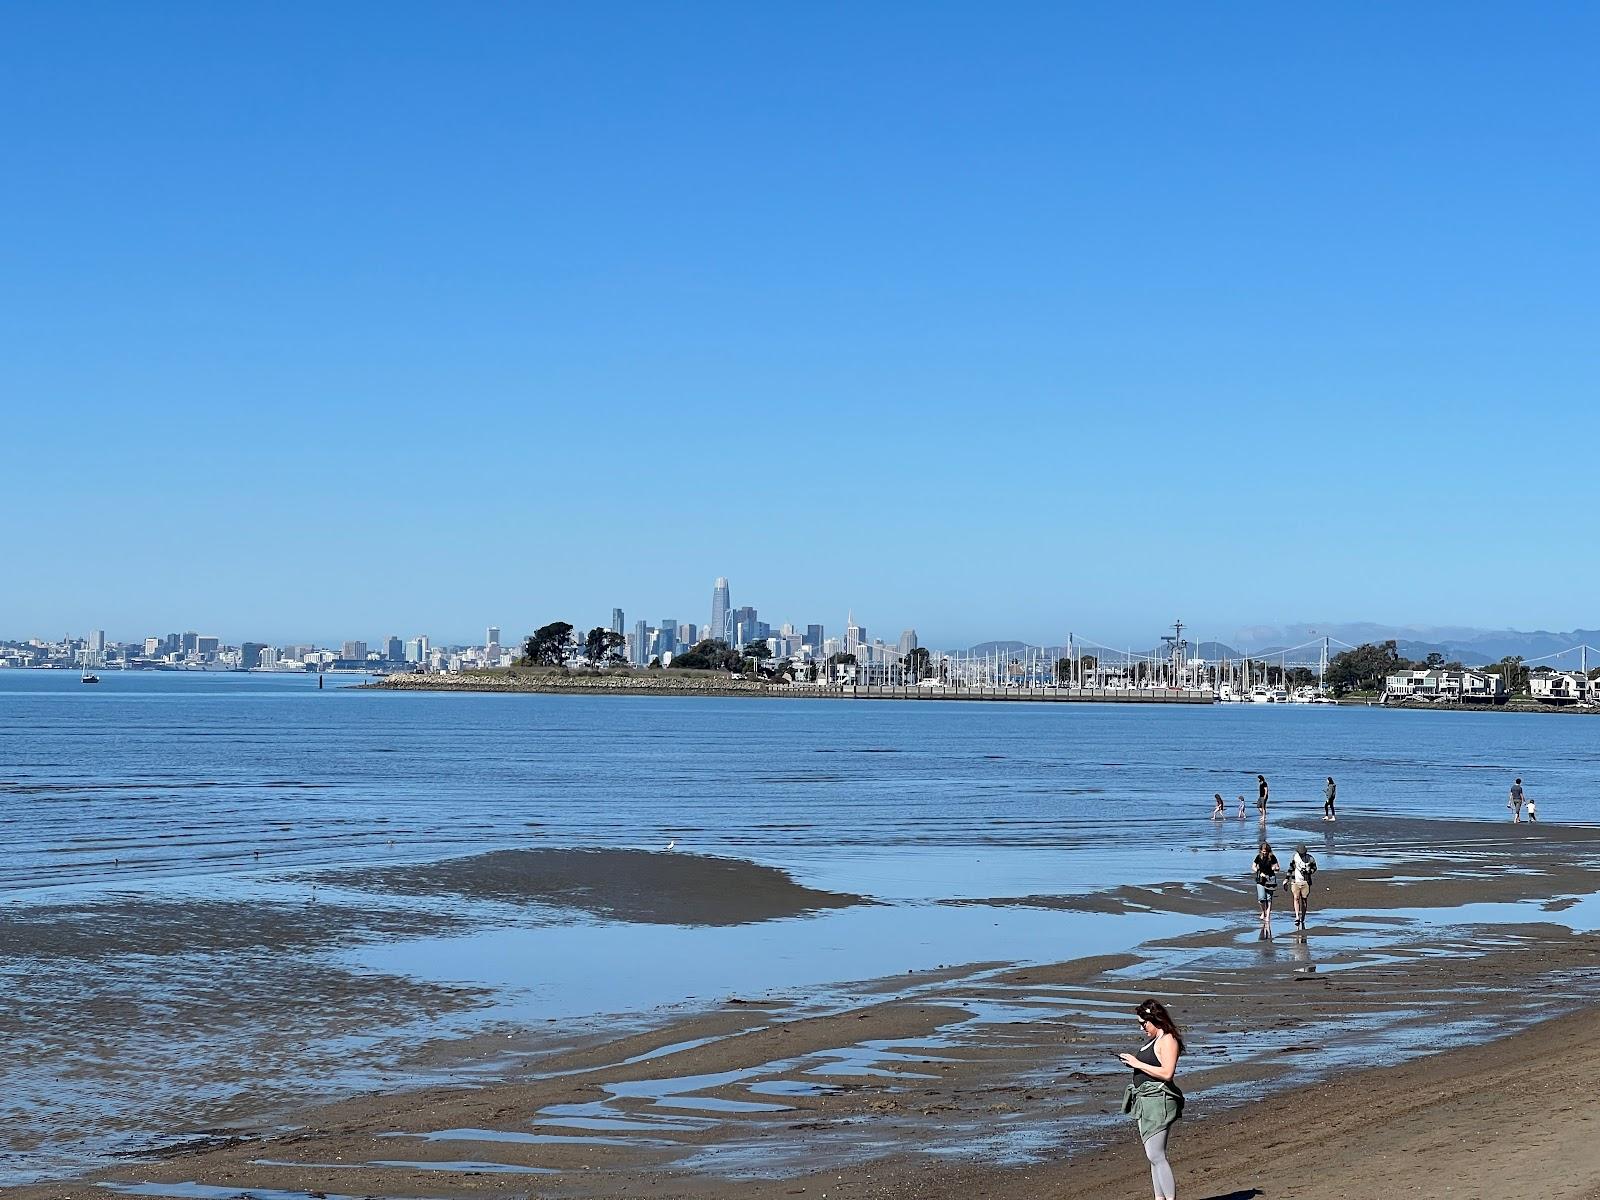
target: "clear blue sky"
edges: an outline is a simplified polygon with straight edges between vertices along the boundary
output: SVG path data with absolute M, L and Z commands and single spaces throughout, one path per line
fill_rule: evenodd
M 552 5 L 12 3 L 0 11 L 5 186 L 0 189 L 0 342 L 5 528 L 0 634 L 106 630 L 120 638 L 194 627 L 234 639 L 519 632 L 547 619 L 706 619 L 715 575 L 770 619 L 841 626 L 848 605 L 874 634 L 913 625 L 934 645 L 1002 636 L 1147 642 L 1176 615 L 1207 636 L 1266 621 L 1348 619 L 1557 628 L 1596 624 L 1600 273 L 1597 252 L 1600 11 L 1589 5 Z

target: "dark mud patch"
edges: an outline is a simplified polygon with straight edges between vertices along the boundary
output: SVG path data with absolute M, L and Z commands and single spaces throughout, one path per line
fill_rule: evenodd
M 324 950 L 378 939 L 438 935 L 464 926 L 464 920 L 450 915 L 335 904 L 218 900 L 158 900 L 119 896 L 88 902 L 11 908 L 0 912 L 0 962 L 10 959 L 95 961 L 113 957 Z
M 475 900 L 537 904 L 578 910 L 607 919 L 640 923 L 733 926 L 870 903 L 865 897 L 808 888 L 780 869 L 737 859 L 684 854 L 610 849 L 532 849 L 498 851 L 433 863 L 375 868 L 329 876 L 346 886 L 410 896 L 452 895 Z

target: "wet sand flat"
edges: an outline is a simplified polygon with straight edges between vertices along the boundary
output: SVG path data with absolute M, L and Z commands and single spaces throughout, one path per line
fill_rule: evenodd
M 1274 1161 L 1226 1157 L 1227 1138 L 1252 1137 L 1302 1153 L 1291 1111 L 1311 1095 L 1349 1096 L 1325 1121 L 1359 1141 L 1363 1114 L 1390 1102 L 1380 1065 L 1451 1047 L 1452 1069 L 1470 1073 L 1486 1039 L 1531 1028 L 1591 1027 L 1600 997 L 1600 937 L 1563 927 L 1560 914 L 1591 889 L 1595 832 L 1436 821 L 1348 826 L 1340 835 L 1353 867 L 1326 875 L 1308 934 L 1254 939 L 1250 897 L 1236 878 L 1115 890 L 1086 898 L 1105 912 L 1171 911 L 1196 917 L 1188 931 L 1102 955 L 1015 966 L 990 962 L 840 985 L 817 995 L 735 997 L 659 1018 L 651 1028 L 496 1027 L 457 1041 L 427 1042 L 441 1014 L 469 1007 L 477 997 L 393 977 L 307 970 L 306 945 L 411 935 L 467 901 L 623 914 L 645 924 L 698 917 L 722 926 L 853 905 L 861 898 L 807 888 L 772 868 L 705 856 L 579 851 L 501 853 L 338 876 L 339 895 L 368 894 L 372 905 L 257 906 L 247 915 L 207 901 L 189 908 L 128 897 L 100 906 L 31 909 L 17 925 L 15 966 L 80 965 L 58 976 L 58 1011 L 23 1011 L 10 1028 L 93 1045 L 97 1032 L 133 1012 L 143 1040 L 101 1045 L 63 1077 L 113 1093 L 149 1063 L 117 1061 L 117 1053 L 159 1057 L 162 1031 L 251 1029 L 280 1053 L 245 1046 L 231 1076 L 214 1060 L 174 1070 L 161 1115 L 167 1148 L 66 1181 L 10 1188 L 19 1200 L 107 1194 L 102 1184 L 214 1200 L 263 1191 L 286 1200 L 331 1196 L 759 1197 L 803 1194 L 909 1196 L 1126 1194 L 1143 1161 L 1116 1112 L 1126 1072 L 1114 1060 L 1136 1037 L 1130 1010 L 1145 994 L 1163 997 L 1180 1015 L 1192 1043 L 1184 1074 L 1193 1107 L 1173 1153 L 1204 1179 L 1232 1180 L 1224 1168 L 1271 1173 Z M 312 1016 L 362 1055 L 379 1032 L 414 1019 L 413 1067 L 347 1100 L 326 1101 L 338 1057 L 296 1056 Z M 172 952 L 185 946 L 229 953 L 233 977 L 192 979 L 164 1012 L 154 977 L 127 987 L 146 1007 L 119 1010 L 114 976 L 135 961 L 193 976 L 194 957 Z M 1509 916 L 1450 918 L 1451 905 L 1521 902 Z M 1471 1088 L 1464 1073 L 1456 1101 L 1441 1099 L 1439 1134 Z M 980 900 L 985 904 L 1077 902 L 1073 897 Z M 53 1131 L 65 1144 L 74 1132 L 65 1111 Z M 88 1004 L 67 989 L 94 980 Z
M 575 909 L 606 919 L 646 923 L 709 925 L 738 925 L 865 903 L 864 897 L 806 888 L 782 870 L 738 859 L 671 852 L 605 849 L 521 849 L 497 851 L 418 865 L 392 866 L 330 875 L 344 887 L 417 896 L 454 895 L 471 899 L 540 904 Z

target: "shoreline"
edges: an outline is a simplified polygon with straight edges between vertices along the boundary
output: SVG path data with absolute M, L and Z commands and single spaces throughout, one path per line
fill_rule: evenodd
M 342 685 L 349 690 L 431 693 L 726 697 L 802 700 L 884 700 L 923 703 L 955 702 L 1061 704 L 1175 705 L 1236 707 L 1199 693 L 1155 690 L 1066 690 L 1031 688 L 924 689 L 913 686 L 800 686 L 739 679 L 708 673 L 674 673 L 669 669 L 662 672 L 574 673 L 500 671 L 453 674 L 387 674 L 367 683 Z M 1340 700 L 1322 707 L 1365 708 L 1413 711 L 1492 712 L 1527 714 L 1600 715 L 1600 706 L 1546 705 L 1520 699 L 1497 705 L 1441 702 L 1408 698 L 1385 702 L 1371 698 Z M 1287 704 L 1273 707 L 1305 708 L 1318 706 Z
M 1600 938 L 1555 923 L 1589 884 L 1582 866 L 1600 850 L 1600 829 L 1519 826 L 1518 872 L 1486 873 L 1506 859 L 1507 822 L 1356 819 L 1341 824 L 1356 856 L 1384 850 L 1387 861 L 1320 876 L 1311 930 L 1258 942 L 1237 880 L 1148 885 L 1087 896 L 1092 911 L 1185 913 L 1190 932 L 1155 938 L 1122 952 L 1029 965 L 981 963 L 796 993 L 737 995 L 666 1013 L 646 1029 L 617 1016 L 575 1039 L 572 1028 L 510 1025 L 482 1031 L 468 1061 L 446 1048 L 432 1081 L 412 1081 L 332 1102 L 288 1097 L 225 1121 L 198 1110 L 161 1152 L 60 1182 L 14 1185 L 6 1194 L 27 1200 L 105 1195 L 101 1184 L 142 1184 L 143 1194 L 229 1197 L 272 1188 L 288 1196 L 526 1196 L 531 1183 L 542 1197 L 756 1199 L 814 1192 L 883 1198 L 1124 1194 L 1143 1174 L 1143 1159 L 1116 1112 L 1124 1074 L 1112 1057 L 1129 1039 L 1127 1013 L 1144 993 L 1167 998 L 1191 1038 L 1184 1078 L 1193 1106 L 1173 1151 L 1187 1193 L 1197 1172 L 1259 1187 L 1285 1153 L 1289 1091 L 1296 1111 L 1325 1093 L 1347 1098 L 1323 1119 L 1342 1129 L 1416 1086 L 1383 1082 L 1416 1079 L 1430 1026 L 1448 1032 L 1452 1071 L 1500 1070 L 1499 1036 L 1527 1037 L 1537 1053 L 1560 1053 L 1548 1019 L 1600 1006 L 1600 982 L 1591 970 Z M 620 863 L 617 898 L 584 905 L 614 910 L 642 884 L 652 903 L 644 918 L 680 919 L 659 907 L 663 894 L 696 887 L 694 862 L 631 854 L 590 860 L 588 851 L 551 857 L 561 888 L 583 887 L 587 863 Z M 381 882 L 393 892 L 491 890 L 504 899 L 507 858 L 489 853 L 450 869 L 389 868 Z M 832 902 L 761 875 L 780 912 Z M 1236 1150 L 1266 1124 L 1281 1154 L 1260 1159 Z M 1310 1127 L 1295 1154 L 1314 1154 L 1317 1130 Z M 976 902 L 1024 908 L 1039 897 Z M 1522 1116 L 1497 1118 L 1515 1132 Z

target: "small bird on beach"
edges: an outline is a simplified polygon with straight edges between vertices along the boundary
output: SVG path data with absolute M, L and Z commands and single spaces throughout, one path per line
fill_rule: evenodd
M 665 848 L 665 851 L 670 852 L 676 849 L 676 839 L 671 839 Z

